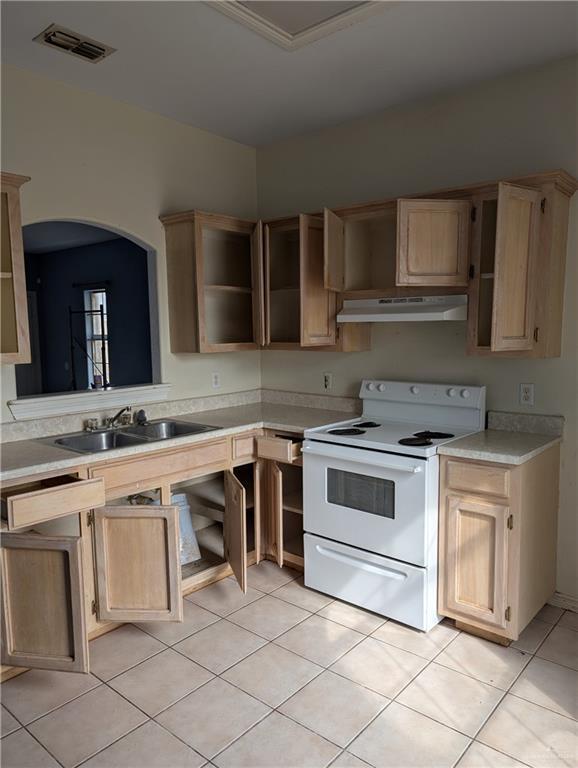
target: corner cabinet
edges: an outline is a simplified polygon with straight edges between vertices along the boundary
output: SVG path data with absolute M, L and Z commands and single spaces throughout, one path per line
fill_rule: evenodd
M 557 513 L 558 501 L 559 448 L 555 445 L 522 465 L 505 465 L 444 456 L 440 457 L 440 501 L 438 610 L 440 614 L 454 619 L 461 628 L 503 642 L 514 641 L 555 591 Z
M 0 323 L 0 362 L 13 364 L 30 363 L 31 359 L 30 352 L 29 326 L 20 205 L 20 188 L 25 182 L 29 181 L 29 177 L 5 173 L 0 173 L 1 250 L 0 255 L 0 308 L 1 312 Z

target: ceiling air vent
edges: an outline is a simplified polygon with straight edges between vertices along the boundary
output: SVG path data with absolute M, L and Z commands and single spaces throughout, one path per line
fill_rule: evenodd
M 47 28 L 34 38 L 35 41 L 78 57 L 91 62 L 96 63 L 107 57 L 117 49 L 111 47 L 56 24 L 52 24 Z

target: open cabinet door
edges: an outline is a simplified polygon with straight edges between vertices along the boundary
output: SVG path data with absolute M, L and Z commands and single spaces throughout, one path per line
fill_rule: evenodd
M 2 535 L 1 558 L 2 588 L 2 664 L 22 667 L 74 672 L 89 672 L 88 647 L 84 609 L 84 593 L 81 550 L 81 539 L 76 537 L 42 536 L 34 533 Z
M 94 510 L 94 533 L 97 609 L 99 620 L 126 622 L 163 621 L 183 621 L 179 543 L 178 508 L 171 506 L 142 505 L 138 506 L 111 506 Z
M 299 215 L 300 257 L 300 279 L 301 301 L 300 305 L 301 325 L 300 343 L 302 347 L 328 346 L 336 343 L 336 294 L 324 286 L 324 263 L 323 222 L 318 218 L 307 215 Z
M 227 470 L 224 475 L 225 497 L 224 528 L 224 551 L 225 557 L 232 569 L 242 591 L 246 594 L 247 588 L 247 546 L 246 523 L 246 489 L 231 470 Z
M 345 229 L 343 220 L 329 209 L 324 209 L 324 288 L 337 292 L 343 292 L 345 287 Z
M 525 350 L 532 349 L 534 340 L 536 261 L 539 241 L 541 191 L 500 182 L 498 193 L 494 278 L 494 288 L 491 345 L 492 351 Z
M 265 292 L 264 275 L 263 250 L 263 226 L 260 220 L 256 224 L 251 237 L 252 271 L 253 311 L 253 325 L 255 342 L 261 347 L 265 346 L 266 340 Z
M 270 509 L 273 537 L 273 546 L 276 557 L 276 561 L 280 568 L 283 566 L 283 553 L 284 549 L 283 538 L 283 476 L 281 470 L 276 462 L 269 462 L 269 495 Z

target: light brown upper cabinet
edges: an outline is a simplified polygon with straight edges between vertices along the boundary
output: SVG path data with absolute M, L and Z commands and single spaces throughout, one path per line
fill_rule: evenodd
M 31 362 L 27 299 L 20 206 L 20 188 L 30 178 L 1 172 L 0 178 L 1 249 L 0 256 L 1 263 L 0 274 L 0 362 L 15 364 Z
M 161 217 L 165 228 L 169 305 L 171 350 L 175 353 L 236 351 L 256 349 L 263 343 L 262 319 L 263 315 L 261 224 L 220 215 L 191 211 L 184 213 Z
M 324 286 L 323 273 L 324 268 L 323 223 L 319 217 L 303 215 L 299 217 L 266 223 L 264 227 L 265 283 L 265 345 L 274 348 L 319 347 L 336 344 L 336 294 Z
M 473 198 L 476 214 L 473 234 L 468 323 L 468 352 L 476 354 L 534 357 L 552 357 L 560 355 L 569 199 L 575 189 L 575 181 L 565 173 L 541 174 L 531 179 L 532 185 L 501 183 L 484 190 Z
M 430 286 L 468 286 L 470 220 L 471 204 L 468 200 L 423 200 L 401 199 L 397 205 L 397 285 Z

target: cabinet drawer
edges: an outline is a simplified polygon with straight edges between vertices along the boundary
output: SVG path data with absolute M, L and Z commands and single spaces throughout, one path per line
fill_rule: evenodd
M 255 435 L 251 434 L 252 435 L 241 435 L 232 439 L 232 457 L 233 461 L 241 459 L 254 459 L 256 455 L 256 442 Z
M 257 453 L 259 457 L 287 463 L 291 463 L 300 458 L 302 445 L 301 442 L 294 441 L 289 438 L 286 439 L 278 437 L 259 437 L 257 440 Z
M 103 506 L 105 502 L 105 487 L 102 479 L 83 480 L 70 476 L 62 476 L 2 491 L 2 516 L 6 515 L 9 530 L 32 526 L 45 521 Z
M 510 472 L 509 468 L 471 462 L 447 460 L 446 467 L 446 486 L 451 489 L 486 494 L 509 498 L 510 488 Z
M 111 490 L 122 488 L 124 493 L 129 493 L 150 488 L 152 482 L 164 477 L 169 477 L 174 480 L 180 477 L 186 478 L 187 474 L 205 466 L 214 465 L 220 465 L 227 466 L 229 461 L 229 443 L 227 439 L 223 439 L 197 445 L 181 451 L 161 455 L 141 456 L 131 461 L 114 464 L 100 468 L 96 466 L 92 471 L 92 476 L 104 479 L 107 499 L 115 498 Z

